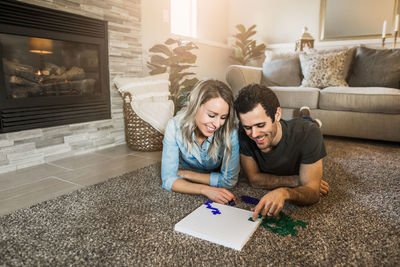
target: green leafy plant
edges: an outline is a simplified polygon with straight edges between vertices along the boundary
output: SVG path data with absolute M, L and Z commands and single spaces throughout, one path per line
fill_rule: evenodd
M 235 51 L 231 57 L 235 63 L 239 63 L 241 65 L 247 65 L 251 60 L 256 59 L 264 55 L 266 47 L 264 44 L 257 45 L 256 41 L 249 38 L 256 34 L 255 30 L 256 25 L 253 25 L 246 30 L 245 26 L 241 24 L 235 26 L 239 32 L 234 35 L 236 41 L 234 47 Z
M 163 44 L 157 44 L 150 48 L 149 52 L 153 53 L 147 63 L 150 70 L 150 75 L 154 75 L 169 72 L 170 90 L 171 100 L 173 100 L 175 107 L 175 113 L 180 110 L 186 101 L 187 96 L 194 86 L 199 80 L 195 77 L 192 76 L 196 74 L 187 70 L 194 66 L 197 56 L 190 51 L 198 48 L 193 42 L 170 38 Z

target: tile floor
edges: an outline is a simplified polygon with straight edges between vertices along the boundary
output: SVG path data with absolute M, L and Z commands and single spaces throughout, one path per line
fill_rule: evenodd
M 80 188 L 101 182 L 111 178 L 161 161 L 161 152 L 140 152 L 131 150 L 125 144 L 114 147 L 82 155 L 62 159 L 49 163 L 27 168 L 12 172 L 0 174 L 0 216 L 10 213 L 13 211 L 71 192 Z

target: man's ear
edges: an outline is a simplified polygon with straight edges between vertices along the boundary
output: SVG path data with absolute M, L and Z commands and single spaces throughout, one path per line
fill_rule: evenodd
M 280 121 L 281 117 L 281 108 L 279 107 L 277 107 L 277 110 L 275 116 L 275 121 Z

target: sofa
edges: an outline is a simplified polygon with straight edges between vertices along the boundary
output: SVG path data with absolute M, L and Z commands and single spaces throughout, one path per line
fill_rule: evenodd
M 340 136 L 358 138 L 400 142 L 400 49 L 376 49 L 359 46 L 359 47 L 324 50 L 311 50 L 303 52 L 281 52 L 267 51 L 265 60 L 262 68 L 236 65 L 229 66 L 226 73 L 226 79 L 235 94 L 244 86 L 253 83 L 258 83 L 268 86 L 277 94 L 282 110 L 282 117 L 287 119 L 299 116 L 299 108 L 303 106 L 310 106 L 312 117 L 320 119 L 323 124 L 321 128 L 324 135 Z

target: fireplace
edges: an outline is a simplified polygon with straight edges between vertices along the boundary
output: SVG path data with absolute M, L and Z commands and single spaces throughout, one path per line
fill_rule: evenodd
M 106 119 L 111 119 L 109 84 L 108 57 L 107 22 L 77 15 L 45 8 L 10 0 L 1 0 L 0 5 L 0 133 L 82 122 Z

